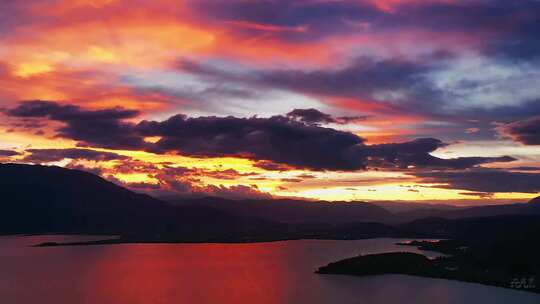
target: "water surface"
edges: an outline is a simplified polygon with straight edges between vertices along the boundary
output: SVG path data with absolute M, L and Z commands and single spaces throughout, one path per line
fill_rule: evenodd
M 360 254 L 394 251 L 422 252 L 413 247 L 394 245 L 399 239 L 379 239 L 348 241 L 307 240 L 243 244 L 133 244 L 61 247 L 28 247 L 33 244 L 50 241 L 62 242 L 80 240 L 82 237 L 46 236 L 14 237 L 0 237 L 0 303 L 32 304 L 36 303 L 67 304 L 79 303 L 112 304 L 235 303 L 295 303 L 413 303 L 417 304 L 474 303 L 540 303 L 540 295 L 468 283 L 395 275 L 360 277 L 313 274 L 314 269 L 330 262 Z M 437 254 L 423 252 L 430 257 Z M 82 240 L 90 240 L 96 237 L 87 237 Z

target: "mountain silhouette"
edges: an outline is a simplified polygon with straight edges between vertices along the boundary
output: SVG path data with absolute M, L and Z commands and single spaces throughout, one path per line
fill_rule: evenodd
M 529 201 L 529 204 L 540 204 L 540 196 L 537 197 Z
M 383 208 L 369 203 L 321 202 L 294 200 L 253 200 L 235 201 L 218 198 L 186 199 L 174 199 L 174 204 L 143 194 L 135 193 L 87 172 L 51 166 L 12 164 L 0 164 L 0 198 L 0 234 L 49 233 L 93 234 L 120 235 L 122 242 L 164 242 L 253 241 L 306 238 L 351 239 L 379 237 L 435 237 L 444 238 L 474 236 L 481 237 L 497 231 L 502 234 L 510 226 L 519 228 L 524 232 L 538 231 L 536 223 L 540 215 L 540 197 L 527 204 L 462 208 L 443 208 L 436 210 L 436 217 L 430 216 L 419 218 L 394 214 Z M 416 210 L 424 212 L 431 209 Z
M 6 234 L 15 233 L 91 233 L 133 235 L 155 237 L 175 237 L 187 240 L 222 238 L 232 235 L 246 235 L 255 229 L 259 231 L 272 230 L 275 224 L 261 220 L 236 217 L 215 209 L 203 206 L 174 206 L 143 194 L 138 194 L 116 185 L 88 172 L 48 166 L 12 164 L 0 164 L 0 195 L 2 202 L 0 216 L 0 233 Z
M 402 223 L 403 222 L 412 221 L 418 219 L 432 217 L 437 217 L 451 219 L 485 217 L 509 215 L 540 215 L 540 197 L 533 199 L 527 203 L 520 203 L 500 205 L 477 206 L 473 207 L 465 207 L 450 209 L 428 209 L 420 208 L 398 213 L 396 215 Z
M 167 200 L 178 205 L 191 206 L 204 206 L 213 208 L 242 217 L 252 217 L 290 224 L 314 224 L 319 223 L 339 225 L 361 222 L 381 222 L 383 223 L 395 221 L 395 215 L 383 208 L 370 203 L 360 202 L 339 202 L 311 201 L 287 199 L 259 200 L 232 200 L 214 197 L 208 197 L 197 199 L 177 199 L 169 197 Z

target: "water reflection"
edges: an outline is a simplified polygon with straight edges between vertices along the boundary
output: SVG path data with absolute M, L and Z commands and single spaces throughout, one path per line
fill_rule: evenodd
M 3 303 L 52 303 L 56 304 L 87 303 L 111 304 L 124 303 L 165 303 L 359 303 L 432 303 L 435 299 L 439 304 L 450 303 L 540 303 L 539 295 L 472 284 L 395 275 L 364 278 L 341 276 L 317 275 L 312 272 L 318 267 L 332 261 L 359 254 L 401 250 L 420 252 L 414 247 L 395 246 L 397 239 L 383 239 L 352 241 L 330 241 L 310 240 L 249 244 L 120 245 L 34 248 L 27 245 L 47 241 L 67 241 L 52 237 L 0 237 L 0 292 Z

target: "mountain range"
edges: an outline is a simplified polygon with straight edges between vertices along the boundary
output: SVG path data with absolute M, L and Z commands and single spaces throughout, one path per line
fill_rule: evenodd
M 506 222 L 516 226 L 535 223 L 540 217 L 540 198 L 533 199 L 530 203 L 460 208 L 445 206 L 410 208 L 397 210 L 370 203 L 358 202 L 332 202 L 283 199 L 267 200 L 242 200 L 238 201 L 212 197 L 193 199 L 169 198 L 165 201 L 143 194 L 135 193 L 88 172 L 51 166 L 12 164 L 0 164 L 0 196 L 2 200 L 0 219 L 0 234 L 43 233 L 99 234 L 118 235 L 125 241 L 157 242 L 252 241 L 304 238 L 320 238 L 337 239 L 394 236 L 417 237 L 450 237 L 457 234 L 464 235 L 476 230 L 476 234 L 485 234 L 495 227 L 507 227 Z

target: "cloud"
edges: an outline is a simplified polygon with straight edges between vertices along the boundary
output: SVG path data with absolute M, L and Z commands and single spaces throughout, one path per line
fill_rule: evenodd
M 68 148 L 66 149 L 28 149 L 24 152 L 31 154 L 25 156 L 21 161 L 36 163 L 45 163 L 61 161 L 65 159 L 80 160 L 86 160 L 99 162 L 103 161 L 120 160 L 128 160 L 130 157 L 111 152 L 98 151 L 87 149 Z
M 465 131 L 465 133 L 470 134 L 478 133 L 480 130 L 479 128 L 471 127 L 472 128 L 467 128 Z
M 55 102 L 39 100 L 34 100 L 21 103 L 18 107 L 8 110 L 7 113 L 12 116 L 21 117 L 48 117 L 53 120 L 61 121 L 84 120 L 90 121 L 111 120 L 118 120 L 136 117 L 139 113 L 137 110 L 128 110 L 121 108 L 113 108 L 101 110 L 85 110 L 75 105 L 63 105 Z
M 313 70 L 308 71 L 288 69 L 268 71 L 261 71 L 258 77 L 258 81 L 263 84 L 281 87 L 299 91 L 332 96 L 362 97 L 372 99 L 376 99 L 385 92 L 393 92 L 400 95 L 409 94 L 423 95 L 432 94 L 427 86 L 425 79 L 421 76 L 434 68 L 436 64 L 433 59 L 440 59 L 441 54 L 436 54 L 434 58 L 425 58 L 421 61 L 390 59 L 378 59 L 367 57 L 358 58 L 344 67 L 335 69 Z
M 330 115 L 322 112 L 316 109 L 294 109 L 294 110 L 286 114 L 286 116 L 300 121 L 307 124 L 317 124 L 321 123 L 325 124 L 334 122 L 336 120 Z
M 103 173 L 107 170 L 99 166 L 94 167 L 90 167 L 74 162 L 69 162 L 65 167 L 69 169 L 84 171 L 97 175 L 104 177 L 108 177 Z
M 369 165 L 376 168 L 386 167 L 388 168 L 395 167 L 404 169 L 409 167 L 420 168 L 431 168 L 464 169 L 473 167 L 483 164 L 497 162 L 511 162 L 517 159 L 508 156 L 496 157 L 462 157 L 447 159 L 439 158 L 431 155 L 430 153 L 435 151 L 440 148 L 448 145 L 437 139 L 429 138 L 422 138 L 408 142 L 399 143 L 372 145 L 364 147 L 363 155 L 370 158 Z
M 251 172 L 241 173 L 234 169 L 218 170 L 214 170 L 202 168 L 178 166 L 172 166 L 168 164 L 147 162 L 131 158 L 127 158 L 111 166 L 102 166 L 98 163 L 93 168 L 73 161 L 66 165 L 67 168 L 86 171 L 101 176 L 114 183 L 132 190 L 160 196 L 161 195 L 176 195 L 188 197 L 217 196 L 235 199 L 245 198 L 268 199 L 272 197 L 270 194 L 260 190 L 256 185 L 241 185 L 243 184 L 229 186 L 208 184 L 203 181 L 209 178 L 221 180 L 229 180 L 238 179 L 246 177 L 257 176 L 258 173 Z M 143 174 L 147 176 L 149 180 L 140 182 L 127 182 L 117 177 L 118 174 Z M 93 160 L 106 160 L 99 157 L 89 157 Z M 52 152 L 56 156 L 58 153 Z
M 464 169 L 486 163 L 514 161 L 509 157 L 465 157 L 450 159 L 442 159 L 429 154 L 446 145 L 442 141 L 432 138 L 421 138 L 407 142 L 375 145 L 366 145 L 363 138 L 351 133 L 320 126 L 311 122 L 330 117 L 319 111 L 301 112 L 288 116 L 278 115 L 266 118 L 253 117 L 247 118 L 209 116 L 205 117 L 189 117 L 179 114 L 162 121 L 142 121 L 138 123 L 127 122 L 123 119 L 136 117 L 138 112 L 117 108 L 90 111 L 74 106 L 57 104 L 53 102 L 34 101 L 24 103 L 15 108 L 7 110 L 6 114 L 17 117 L 44 117 L 54 121 L 60 121 L 66 124 L 56 130 L 58 136 L 78 141 L 78 145 L 99 148 L 142 150 L 158 154 L 175 153 L 186 156 L 205 157 L 240 157 L 264 162 L 255 165 L 269 168 L 274 164 L 286 165 L 292 167 L 313 170 L 355 171 L 371 167 L 404 169 L 410 167 L 422 167 Z M 159 137 L 157 142 L 144 142 L 145 137 Z
M 205 79 L 220 82 L 241 83 L 262 88 L 275 88 L 321 96 L 348 97 L 380 102 L 397 101 L 407 101 L 406 99 L 412 97 L 438 97 L 440 92 L 436 90 L 426 77 L 432 71 L 444 68 L 445 61 L 455 56 L 445 51 L 438 51 L 416 58 L 381 58 L 370 56 L 364 56 L 354 57 L 332 68 L 324 67 L 305 69 L 293 67 L 279 68 L 254 69 L 235 71 L 228 70 L 221 66 L 203 62 L 183 59 L 177 62 L 177 68 L 181 71 L 204 77 Z M 316 113 L 297 113 L 304 115 L 316 115 Z M 389 109 L 393 108 L 388 105 Z
M 243 177 L 255 176 L 259 174 L 257 173 L 252 172 L 242 173 L 234 169 L 218 170 L 207 170 L 199 169 L 199 170 L 201 174 L 202 175 L 216 179 L 227 180 L 234 180 Z
M 288 165 L 299 168 L 307 168 L 317 170 L 351 170 L 358 169 L 363 167 L 362 159 L 356 158 L 350 152 L 353 147 L 362 143 L 363 139 L 353 134 L 294 121 L 282 116 L 275 116 L 268 118 L 205 117 L 191 118 L 181 115 L 176 115 L 162 122 L 150 121 L 143 121 L 136 126 L 136 130 L 145 136 L 161 136 L 160 140 L 154 144 L 151 150 L 157 153 L 175 152 L 185 155 L 201 157 L 218 157 L 233 156 L 261 160 L 267 160 Z
M 138 173 L 146 173 L 148 174 L 157 172 L 160 169 L 154 163 L 142 161 L 134 159 L 127 159 L 114 165 L 113 169 L 115 173 L 127 174 Z
M 207 184 L 202 183 L 200 178 L 209 177 L 220 179 L 229 179 L 253 175 L 251 174 L 242 174 L 234 170 L 230 170 L 214 171 L 195 168 L 177 167 L 164 167 L 149 175 L 159 181 L 155 184 L 149 183 L 124 183 L 123 185 L 135 190 L 144 191 L 158 195 L 173 195 L 189 197 L 215 196 L 233 199 L 271 199 L 272 195 L 259 189 L 256 185 L 234 185 L 230 186 Z
M 132 183 L 123 183 L 123 185 L 129 188 L 136 190 L 151 191 L 156 190 L 160 190 L 162 185 L 158 184 L 143 182 L 134 182 Z
M 254 172 L 250 172 L 242 173 L 236 170 L 231 168 L 223 170 L 213 170 L 201 168 L 191 168 L 180 166 L 173 167 L 166 165 L 159 169 L 149 170 L 145 170 L 145 172 L 152 173 L 156 174 L 156 176 L 162 175 L 166 175 L 170 177 L 207 177 L 215 179 L 226 180 L 233 180 L 238 179 L 244 177 L 256 176 L 259 174 Z
M 497 130 L 503 135 L 511 138 L 516 141 L 526 145 L 540 145 L 540 116 L 537 116 L 526 119 L 505 124 L 502 124 L 497 127 Z
M 442 34 L 449 32 L 464 32 L 468 30 L 478 34 L 479 39 L 485 39 L 481 33 L 488 31 L 509 35 L 515 32 L 506 33 L 502 30 L 511 31 L 511 25 L 525 26 L 532 20 L 539 5 L 533 0 L 527 0 L 511 3 L 504 1 L 463 1 L 441 0 L 422 1 L 408 0 L 365 0 L 315 1 L 294 0 L 296 1 L 191 1 L 191 8 L 199 17 L 222 25 L 228 22 L 250 25 L 265 25 L 263 26 L 247 26 L 230 29 L 243 36 L 253 36 L 266 29 L 265 33 L 283 40 L 300 42 L 321 40 L 328 37 L 350 34 L 360 31 L 371 33 L 382 33 L 419 28 L 433 29 Z
M 292 169 L 294 169 L 289 166 L 282 164 L 271 162 L 273 161 L 261 160 L 263 161 L 258 161 L 253 164 L 253 166 L 259 168 L 270 171 L 282 171 L 280 172 L 287 171 Z
M 307 173 L 303 173 L 298 175 L 297 174 L 296 178 L 301 179 L 312 179 L 317 178 L 317 176 L 312 174 Z
M 139 111 L 125 109 L 120 107 L 98 110 L 87 110 L 75 105 L 63 105 L 55 102 L 38 100 L 24 102 L 14 108 L 4 111 L 8 116 L 26 118 L 46 118 L 50 120 L 64 123 L 64 126 L 56 130 L 57 136 L 72 139 L 78 141 L 78 146 L 91 146 L 103 148 L 142 148 L 145 144 L 143 138 L 135 134 L 132 134 L 133 126 L 129 123 L 123 122 L 124 119 L 134 118 L 140 114 Z
M 266 192 L 261 191 L 256 185 L 238 185 L 226 187 L 222 185 L 217 186 L 213 185 L 209 185 L 203 188 L 196 189 L 195 194 L 203 194 L 211 196 L 216 196 L 223 197 L 231 199 L 271 199 L 274 197 L 272 195 Z
M 352 116 L 334 117 L 328 114 L 322 112 L 316 109 L 311 108 L 309 109 L 296 109 L 286 114 L 286 116 L 304 123 L 309 124 L 328 124 L 332 123 L 339 124 L 346 124 L 365 120 L 368 116 Z
M 280 180 L 281 182 L 292 183 L 298 183 L 303 181 L 302 179 L 296 178 L 281 178 Z
M 266 161 L 255 165 L 264 168 L 281 170 L 281 168 L 273 168 L 275 163 L 312 170 L 324 170 L 351 171 L 365 169 L 366 166 L 391 168 L 424 167 L 463 169 L 490 162 L 507 162 L 516 160 L 510 157 L 463 157 L 451 159 L 442 159 L 429 154 L 446 145 L 438 139 L 424 138 L 402 143 L 371 145 L 365 145 L 363 139 L 351 133 L 304 123 L 281 116 L 266 118 L 205 117 L 193 118 L 179 115 L 162 122 L 150 122 L 144 121 L 137 125 L 137 129 L 146 136 L 160 136 L 161 138 L 152 149 L 156 153 L 176 152 L 180 154 L 201 157 L 215 157 L 234 156 Z
M 420 178 L 420 182 L 425 183 L 438 184 L 434 187 L 440 188 L 468 190 L 468 191 L 489 193 L 504 192 L 511 192 L 534 193 L 540 192 L 540 174 L 534 173 L 511 172 L 507 171 L 492 169 L 482 169 L 478 168 L 459 172 L 453 171 L 418 172 L 413 174 Z
M 0 150 L 0 157 L 8 157 L 20 155 L 20 153 L 16 151 L 10 150 Z
M 478 129 L 486 131 L 476 132 L 475 137 L 492 138 L 494 134 L 489 129 L 491 122 L 503 119 L 518 119 L 540 113 L 539 103 L 540 91 L 529 83 L 540 78 L 538 71 L 540 60 L 532 61 L 525 64 L 519 61 L 503 59 L 493 55 L 475 52 L 464 54 L 457 51 L 426 49 L 430 50 L 422 55 L 406 57 L 380 56 L 366 56 L 354 57 L 332 67 L 323 66 L 308 69 L 292 65 L 282 68 L 249 69 L 244 67 L 233 71 L 222 65 L 210 63 L 185 60 L 181 61 L 181 70 L 213 83 L 227 83 L 237 85 L 249 85 L 263 92 L 279 90 L 316 97 L 328 107 L 345 109 L 351 111 L 360 111 L 372 117 L 385 117 L 400 124 L 401 119 L 409 117 L 417 122 L 426 121 L 426 128 L 432 127 L 431 122 L 446 123 L 446 129 L 429 132 L 427 136 L 439 136 L 442 131 L 452 136 L 458 136 L 470 125 L 466 122 L 472 118 L 480 121 L 471 131 Z M 336 122 L 337 118 L 320 116 L 316 117 L 316 113 L 292 113 L 300 119 L 320 119 L 322 123 Z M 300 109 L 306 111 L 313 109 Z
M 489 199 L 493 198 L 494 194 L 495 193 L 481 192 L 462 192 L 458 193 L 461 195 L 474 196 L 479 197 L 483 199 Z

